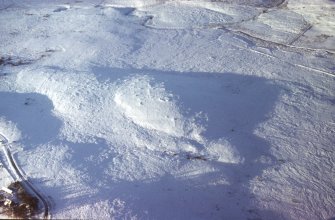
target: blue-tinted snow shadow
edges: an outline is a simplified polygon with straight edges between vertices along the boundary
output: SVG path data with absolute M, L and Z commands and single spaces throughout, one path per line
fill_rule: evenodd
M 20 93 L 0 92 L 0 116 L 4 116 L 5 120 L 13 122 L 21 133 L 22 137 L 22 141 L 24 141 L 24 146 L 27 147 L 33 146 L 51 141 L 59 134 L 59 130 L 62 125 L 61 121 L 54 116 L 52 111 L 54 108 L 52 102 L 45 96 L 40 94 L 34 93 Z
M 202 135 L 209 141 L 215 141 L 221 138 L 226 139 L 235 146 L 246 160 L 246 162 L 251 161 L 262 155 L 265 156 L 271 156 L 268 152 L 268 145 L 265 140 L 254 134 L 255 129 L 269 118 L 281 89 L 272 82 L 263 78 L 252 76 L 229 73 L 207 73 L 160 71 L 154 70 L 103 68 L 94 66 L 93 71 L 97 76 L 100 81 L 115 81 L 119 80 L 122 84 L 122 79 L 129 78 L 138 75 L 147 75 L 154 79 L 152 83 L 163 83 L 166 91 L 174 95 L 183 115 L 190 118 L 200 112 L 208 117 L 208 121 L 205 122 L 206 128 Z M 198 143 L 197 146 L 202 146 Z
M 65 143 L 71 148 L 69 163 L 81 176 L 83 184 L 95 189 L 94 193 L 84 188 L 78 188 L 74 185 L 68 185 L 49 187 L 44 183 L 39 184 L 43 190 L 54 196 L 55 208 L 60 210 L 107 200 L 112 201 L 117 198 L 125 201 L 126 209 L 141 219 L 184 219 L 188 218 L 197 219 L 254 219 L 258 218 L 279 219 L 286 219 L 281 214 L 266 210 L 257 209 L 252 203 L 254 196 L 248 187 L 251 180 L 260 175 L 265 169 L 274 164 L 267 141 L 254 134 L 255 128 L 261 123 L 267 120 L 269 114 L 272 110 L 281 90 L 275 84 L 263 78 L 229 73 L 216 74 L 212 73 L 194 73 L 167 72 L 154 70 L 122 69 L 94 67 L 92 70 L 99 80 L 120 83 L 124 79 L 139 75 L 147 75 L 153 78 L 153 83 L 163 83 L 166 90 L 175 96 L 184 116 L 191 117 L 200 111 L 208 116 L 207 129 L 202 135 L 209 141 L 215 141 L 221 138 L 225 139 L 236 148 L 245 161 L 241 164 L 232 164 L 213 161 L 189 160 L 181 155 L 177 156 L 181 167 L 190 163 L 203 163 L 212 165 L 213 171 L 206 173 L 177 177 L 167 174 L 159 178 L 142 181 L 110 180 L 106 171 L 106 166 L 111 165 L 114 155 L 111 146 L 103 140 L 99 140 L 95 143 Z M 17 123 L 19 128 L 36 142 L 50 141 L 53 135 L 57 134 L 57 129 L 47 132 L 50 124 L 59 124 L 52 115 L 52 104 L 46 97 L 35 94 L 22 94 L 0 93 L 0 97 L 4 97 L 5 104 L 0 110 L 9 119 Z M 262 163 L 255 161 L 262 156 L 269 157 L 269 163 Z M 33 135 L 46 132 L 45 136 L 38 139 Z M 102 155 L 109 155 L 105 161 L 98 162 Z M 199 143 L 195 146 L 201 149 L 206 147 Z M 24 105 L 29 96 L 31 104 Z M 42 130 L 36 131 L 30 131 L 32 127 Z M 46 119 L 40 116 L 44 111 Z M 15 112 L 13 108 L 23 109 Z
M 185 179 L 172 177 L 168 175 L 160 179 L 143 182 L 129 182 L 111 183 L 111 189 L 102 189 L 110 192 L 109 198 L 120 197 L 131 204 L 132 210 L 136 210 L 146 219 L 184 219 L 183 212 L 194 213 L 193 218 L 198 219 L 210 218 L 215 219 L 267 218 L 276 219 L 286 219 L 280 214 L 265 210 L 259 210 L 252 204 L 254 195 L 248 188 L 251 180 L 260 175 L 267 168 L 276 165 L 277 161 L 269 151 L 269 145 L 266 140 L 256 135 L 255 130 L 263 122 L 269 119 L 281 90 L 275 83 L 260 77 L 228 73 L 212 73 L 178 72 L 142 69 L 124 69 L 93 67 L 92 71 L 97 75 L 99 81 L 111 81 L 122 83 L 122 79 L 126 79 L 139 75 L 148 75 L 153 79 L 152 83 L 163 83 L 165 89 L 177 98 L 177 102 L 184 116 L 191 117 L 200 112 L 206 114 L 208 118 L 206 131 L 202 135 L 209 141 L 215 141 L 219 139 L 225 139 L 236 148 L 240 155 L 245 159 L 244 163 L 238 164 L 233 164 L 210 161 L 203 163 L 210 163 L 215 168 L 216 172 L 191 176 Z M 229 184 L 208 184 L 212 181 L 220 179 L 221 175 Z M 200 144 L 195 145 L 200 149 L 207 147 Z M 207 184 L 203 184 L 205 179 L 209 179 Z
M 116 197 L 126 202 L 126 208 L 141 219 L 184 219 L 188 218 L 197 219 L 242 219 L 251 218 L 286 219 L 281 214 L 266 210 L 257 209 L 253 204 L 254 194 L 248 189 L 250 181 L 261 174 L 263 170 L 275 164 L 275 160 L 269 152 L 269 147 L 267 141 L 254 134 L 255 128 L 268 119 L 268 114 L 271 113 L 281 90 L 273 83 L 263 78 L 229 73 L 187 73 L 159 71 L 155 70 L 122 69 L 94 67 L 92 70 L 100 81 L 109 81 L 122 84 L 122 80 L 137 75 L 147 75 L 153 78 L 153 83 L 163 83 L 165 89 L 176 97 L 182 113 L 187 117 L 191 117 L 200 111 L 208 116 L 207 129 L 202 135 L 209 141 L 215 141 L 221 138 L 225 139 L 236 148 L 240 155 L 245 159 L 244 163 L 238 164 L 232 164 L 213 161 L 189 160 L 181 155 L 177 156 L 181 167 L 190 163 L 203 163 L 212 165 L 213 171 L 206 173 L 177 177 L 167 174 L 159 178 L 140 181 L 113 180 L 108 178 L 105 165 L 110 165 L 114 155 L 109 145 L 103 140 L 97 140 L 97 143 L 85 144 L 68 142 L 71 152 L 70 165 L 82 175 L 83 184 L 96 189 L 94 193 L 69 185 L 49 188 L 45 183 L 39 184 L 44 191 L 60 198 L 54 198 L 56 207 L 64 209 L 106 200 L 113 201 Z M 32 138 L 27 143 L 35 144 L 49 142 L 56 135 L 61 124 L 52 114 L 53 104 L 44 96 L 37 94 L 0 93 L 2 103 L 0 107 L 0 115 L 5 115 L 7 120 L 14 121 L 25 136 Z M 105 162 L 97 162 L 101 155 L 109 155 Z M 258 159 L 262 156 L 268 157 L 268 163 L 261 163 Z M 206 147 L 199 143 L 195 146 L 200 149 Z M 84 176 L 93 177 L 97 179 L 88 179 Z M 92 159 L 91 155 L 97 156 Z
M 191 177 L 193 178 L 176 178 L 170 175 L 167 175 L 156 181 L 146 182 L 140 181 L 136 182 L 122 182 L 115 185 L 110 192 L 109 197 L 107 193 L 99 198 L 111 199 L 118 198 L 126 202 L 126 206 L 140 219 L 205 219 L 287 219 L 283 214 L 272 211 L 259 209 L 249 203 L 253 199 L 253 195 L 247 191 L 241 192 L 241 183 L 237 182 L 229 184 L 211 184 L 213 179 L 217 179 L 221 172 L 217 172 Z M 204 183 L 208 180 L 207 184 Z

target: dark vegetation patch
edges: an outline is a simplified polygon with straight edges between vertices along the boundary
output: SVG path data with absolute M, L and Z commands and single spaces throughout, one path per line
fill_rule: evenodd
M 12 194 L 7 193 L 5 192 L 1 192 L 0 199 L 0 207 L 2 208 L 2 212 L 8 216 L 12 218 L 26 219 L 31 218 L 38 212 L 39 208 L 39 202 L 38 198 L 30 194 L 31 193 L 27 190 L 22 182 L 17 181 L 12 183 L 6 188 L 12 190 Z
M 59 50 L 51 49 L 46 49 L 43 54 L 38 57 L 34 59 L 27 59 L 14 56 L 0 56 L 0 66 L 18 66 L 32 64 L 32 63 L 42 59 L 49 56 L 53 53 L 58 51 Z
M 25 105 L 30 105 L 34 103 L 36 101 L 32 98 L 26 98 L 24 104 Z
M 198 160 L 207 161 L 207 157 L 206 159 L 205 156 L 201 155 L 188 155 L 190 154 L 186 155 L 186 158 L 189 160 Z
M 8 65 L 13 66 L 17 66 L 30 64 L 33 61 L 29 60 L 24 60 L 19 58 L 9 57 L 11 56 L 4 57 L 6 56 L 1 56 L 0 59 L 0 66 L 4 66 Z

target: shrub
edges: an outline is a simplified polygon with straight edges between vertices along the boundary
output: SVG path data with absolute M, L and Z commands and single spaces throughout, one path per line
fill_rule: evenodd
M 38 198 L 32 195 L 25 188 L 23 183 L 22 185 L 22 182 L 17 181 L 12 183 L 7 187 L 11 189 L 15 192 L 15 194 L 17 202 L 13 202 L 11 206 L 7 206 L 3 207 L 4 209 L 4 213 L 15 218 L 24 218 L 24 219 L 33 217 L 37 212 L 38 210 L 39 201 Z

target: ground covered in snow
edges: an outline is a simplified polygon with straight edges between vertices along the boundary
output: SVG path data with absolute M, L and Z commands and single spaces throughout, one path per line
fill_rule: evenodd
M 52 218 L 119 219 L 331 219 L 335 217 L 335 83 L 335 2 L 326 0 L 290 0 L 286 1 L 266 0 L 211 1 L 199 0 L 188 1 L 130 0 L 80 1 L 40 1 L 0 0 L 0 134 L 8 139 L 10 151 L 23 173 L 50 202 Z M 8 164 L 5 153 L 1 153 L 0 184 L 5 186 L 18 177 Z

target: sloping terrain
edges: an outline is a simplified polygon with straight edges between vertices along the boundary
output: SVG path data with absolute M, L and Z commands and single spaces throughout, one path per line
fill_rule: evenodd
M 120 0 L 100 1 L 26 1 L 0 0 L 0 132 L 9 142 L 7 147 L 23 174 L 48 200 L 52 218 L 119 219 L 330 219 L 335 217 L 334 176 L 335 153 L 334 148 L 335 113 L 334 85 L 335 73 L 333 1 L 277 1 L 158 1 Z M 0 183 L 5 186 L 16 179 L 16 173 L 9 165 L 3 152 L 0 158 L 2 165 Z

